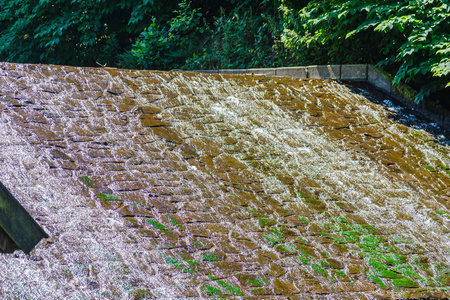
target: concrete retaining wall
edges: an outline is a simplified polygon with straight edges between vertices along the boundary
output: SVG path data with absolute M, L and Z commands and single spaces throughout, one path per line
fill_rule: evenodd
M 446 110 L 439 104 L 425 100 L 418 104 L 413 102 L 418 92 L 404 84 L 393 84 L 393 76 L 369 64 L 348 64 L 346 65 L 320 65 L 292 67 L 270 68 L 238 69 L 202 70 L 195 70 L 195 72 L 230 74 L 246 74 L 287 77 L 302 78 L 332 79 L 339 80 L 355 80 L 366 81 L 375 87 L 383 91 L 408 106 L 418 111 L 428 118 L 446 128 L 450 130 L 450 111 Z

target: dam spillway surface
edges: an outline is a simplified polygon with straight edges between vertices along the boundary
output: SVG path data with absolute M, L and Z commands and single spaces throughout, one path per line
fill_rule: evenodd
M 450 298 L 450 145 L 448 137 L 438 127 L 396 104 L 394 100 L 362 83 L 344 83 L 330 80 L 126 70 L 0 63 L 0 180 L 51 237 L 44 240 L 27 256 L 21 252 L 0 255 L 0 296 L 5 299 L 165 299 L 188 298 L 313 299 Z

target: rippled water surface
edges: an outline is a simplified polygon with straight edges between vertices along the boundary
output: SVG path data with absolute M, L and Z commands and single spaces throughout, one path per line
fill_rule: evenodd
M 139 299 L 208 298 L 301 299 L 450 298 L 450 244 L 450 145 L 444 131 L 397 104 L 393 100 L 363 84 L 311 79 L 307 80 L 245 75 L 218 75 L 8 64 L 3 62 L 0 66 L 0 179 L 51 237 L 40 242 L 28 257 L 20 251 L 1 255 L 0 293 L 4 299 Z

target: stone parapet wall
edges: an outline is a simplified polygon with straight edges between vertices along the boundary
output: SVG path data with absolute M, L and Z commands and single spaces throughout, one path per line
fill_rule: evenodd
M 366 64 L 346 64 L 342 65 L 319 65 L 292 67 L 270 68 L 234 69 L 204 70 L 195 70 L 195 72 L 210 73 L 233 74 L 249 74 L 301 78 L 329 79 L 342 80 L 357 80 L 366 81 L 413 109 L 418 111 L 426 117 L 447 129 L 450 129 L 450 112 L 435 102 L 431 102 L 425 100 L 417 104 L 414 101 L 418 92 L 409 86 L 404 84 L 394 84 L 393 81 L 394 76 L 372 65 Z

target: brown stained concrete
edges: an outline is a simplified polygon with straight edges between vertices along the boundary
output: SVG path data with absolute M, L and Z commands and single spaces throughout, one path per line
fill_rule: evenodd
M 24 287 L 23 282 L 31 286 L 37 281 L 59 291 L 59 296 L 114 299 L 240 297 L 255 299 L 326 299 L 446 298 L 450 296 L 450 247 L 448 243 L 450 224 L 450 147 L 446 138 L 423 120 L 410 120 L 413 116 L 391 103 L 388 97 L 364 85 L 316 79 L 295 79 L 244 75 L 216 75 L 12 64 L 2 63 L 0 69 L 1 180 L 23 201 L 25 206 L 52 237 L 33 250 L 35 260 L 5 255 L 0 262 L 8 266 L 16 259 L 32 274 L 19 285 L 12 274 L 0 275 L 0 295 L 14 298 L 37 293 Z M 39 200 L 40 194 L 51 194 L 48 200 Z M 412 123 L 423 124 L 425 129 L 416 129 Z M 70 218 L 85 220 L 73 225 Z M 111 254 L 99 255 L 108 248 Z

